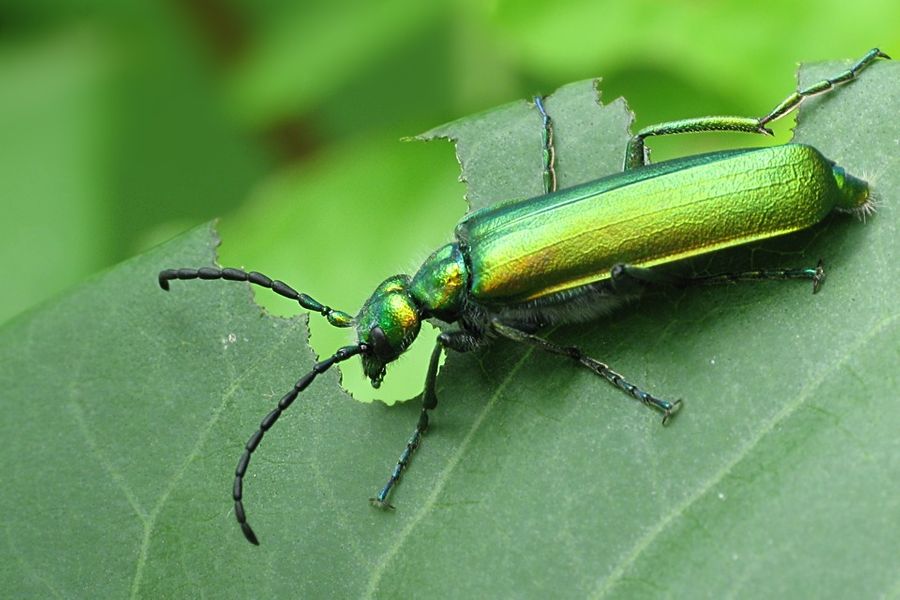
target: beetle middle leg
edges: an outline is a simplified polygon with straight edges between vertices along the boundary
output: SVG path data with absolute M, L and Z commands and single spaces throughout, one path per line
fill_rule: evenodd
M 533 102 L 542 118 L 542 157 L 543 169 L 542 173 L 543 191 L 545 194 L 557 191 L 557 176 L 555 170 L 555 149 L 553 135 L 553 123 L 543 104 L 543 98 L 540 96 L 534 96 Z
M 607 364 L 588 356 L 579 348 L 572 346 L 561 346 L 533 334 L 528 333 L 494 319 L 491 323 L 492 330 L 501 336 L 510 340 L 531 345 L 551 353 L 569 357 L 618 388 L 645 404 L 663 413 L 663 425 L 667 425 L 671 418 L 681 407 L 681 399 L 672 402 L 658 398 L 642 390 L 611 369 Z

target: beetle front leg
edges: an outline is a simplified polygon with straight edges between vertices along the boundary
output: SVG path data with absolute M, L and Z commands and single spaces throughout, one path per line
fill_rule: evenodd
M 481 338 L 464 331 L 445 332 L 439 335 L 431 356 L 422 395 L 422 408 L 415 428 L 399 458 L 387 482 L 375 497 L 369 499 L 373 506 L 384 509 L 394 509 L 393 505 L 387 500 L 393 488 L 399 481 L 403 472 L 408 466 L 413 454 L 419 446 L 423 436 L 428 427 L 429 419 L 428 412 L 437 406 L 436 383 L 436 378 L 439 368 L 441 355 L 446 349 L 450 349 L 462 352 L 473 350 L 481 344 Z
M 618 388 L 645 404 L 663 413 L 663 425 L 667 425 L 671 418 L 681 407 L 681 399 L 674 402 L 660 399 L 642 390 L 629 382 L 603 362 L 586 355 L 579 348 L 571 346 L 560 346 L 538 336 L 524 332 L 494 319 L 491 323 L 492 329 L 499 335 L 510 340 L 531 345 L 551 353 L 569 357 Z

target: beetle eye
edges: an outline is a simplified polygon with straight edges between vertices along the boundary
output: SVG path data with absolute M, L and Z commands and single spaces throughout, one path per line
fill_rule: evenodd
M 380 326 L 375 326 L 370 332 L 370 341 L 374 354 L 380 359 L 386 362 L 392 358 L 394 353 L 390 346 L 389 342 L 383 330 Z

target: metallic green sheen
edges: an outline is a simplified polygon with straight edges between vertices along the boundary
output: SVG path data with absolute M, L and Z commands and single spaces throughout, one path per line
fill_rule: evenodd
M 436 251 L 428 258 L 413 277 L 408 290 L 418 304 L 429 314 L 444 319 L 456 320 L 451 316 L 460 313 L 467 289 L 468 275 L 463 256 L 456 244 L 447 244 Z
M 471 297 L 485 304 L 506 304 L 536 299 L 609 278 L 611 269 L 618 264 L 648 267 L 802 229 L 813 225 L 835 208 L 851 211 L 865 204 L 868 192 L 865 182 L 846 174 L 812 147 L 797 143 L 774 147 L 709 153 L 632 169 L 576 187 L 524 201 L 509 202 L 472 213 L 458 224 L 455 233 L 468 260 Z
M 371 330 L 378 326 L 382 329 L 390 344 L 399 354 L 414 340 L 419 331 L 420 323 L 417 307 L 408 292 L 410 278 L 406 275 L 395 275 L 382 282 L 361 309 L 356 318 L 356 325 L 360 342 L 369 343 Z

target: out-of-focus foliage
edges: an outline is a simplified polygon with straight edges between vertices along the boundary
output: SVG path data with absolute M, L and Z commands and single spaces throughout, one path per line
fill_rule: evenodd
M 791 90 L 796 62 L 856 57 L 875 44 L 900 54 L 900 4 L 887 0 L 848 5 L 838 0 L 731 2 L 660 2 L 415 1 L 300 3 L 283 0 L 0 0 L 0 250 L 6 283 L 0 296 L 0 322 L 99 270 L 209 218 L 222 216 L 223 262 L 264 270 L 351 312 L 382 277 L 411 267 L 447 236 L 465 209 L 452 150 L 446 143 L 403 145 L 396 140 L 461 116 L 577 80 L 602 75 L 605 100 L 624 94 L 637 114 L 636 125 L 712 112 L 760 114 Z M 750 137 L 718 135 L 656 142 L 657 158 L 729 145 L 762 143 Z M 342 338 L 313 322 L 313 345 L 325 353 Z M 411 395 L 421 382 L 421 358 L 410 360 L 411 383 L 383 395 Z M 294 307 L 276 302 L 269 307 L 280 313 L 295 312 Z M 394 373 L 388 383 L 407 379 Z

